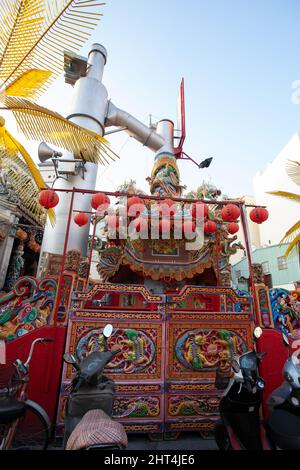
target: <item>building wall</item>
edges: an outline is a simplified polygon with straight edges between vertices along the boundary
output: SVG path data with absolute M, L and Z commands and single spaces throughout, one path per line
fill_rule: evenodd
M 300 208 L 300 204 L 289 200 L 267 194 L 267 191 L 281 190 L 300 194 L 300 186 L 296 185 L 288 176 L 285 170 L 285 164 L 288 159 L 300 161 L 300 133 L 296 133 L 273 161 L 262 171 L 255 175 L 253 182 L 255 199 L 258 205 L 266 205 L 269 212 L 269 219 L 260 226 L 260 231 L 261 245 L 275 245 L 279 243 L 288 229 L 299 220 Z
M 55 170 L 52 161 L 45 161 L 47 162 L 39 163 L 38 162 L 38 167 L 41 174 L 44 180 L 47 185 L 51 185 L 54 181 L 56 177 Z
M 287 269 L 279 269 L 278 264 L 278 257 L 283 257 L 287 246 L 287 244 L 270 246 L 254 250 L 252 253 L 252 262 L 261 264 L 267 262 L 269 265 L 269 271 L 272 275 L 273 286 L 275 287 L 294 288 L 294 283 L 300 280 L 299 258 L 297 254 L 292 255 L 285 259 L 287 264 Z M 247 258 L 244 258 L 232 267 L 233 284 L 237 286 L 238 282 L 237 275 L 239 271 L 241 276 L 247 279 L 249 275 Z

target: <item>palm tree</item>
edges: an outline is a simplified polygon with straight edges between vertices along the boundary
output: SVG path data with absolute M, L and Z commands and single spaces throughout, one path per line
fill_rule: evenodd
M 280 242 L 281 243 L 289 243 L 285 254 L 286 258 L 293 250 L 298 248 L 300 240 L 300 220 L 298 220 L 285 234 Z M 288 160 L 286 164 L 286 171 L 291 180 L 298 185 L 300 185 L 300 162 L 292 160 Z M 300 195 L 294 193 L 283 191 L 272 191 L 267 193 L 270 194 L 288 199 L 296 202 L 300 202 Z
M 108 163 L 107 157 L 113 159 L 117 155 L 109 148 L 108 143 L 104 138 L 67 120 L 59 114 L 42 107 L 29 100 L 39 97 L 54 80 L 86 41 L 102 15 L 99 10 L 104 4 L 94 0 L 0 0 L 0 109 L 13 111 L 19 129 L 27 139 L 44 140 L 73 152 L 76 156 L 95 163 Z M 3 169 L 9 168 L 9 159 L 20 159 L 25 163 L 38 190 L 46 188 L 46 184 L 29 154 L 16 138 L 5 128 L 5 120 L 0 116 L 0 161 Z M 48 212 L 50 219 L 54 223 L 54 211 Z M 72 50 L 68 55 L 63 53 Z

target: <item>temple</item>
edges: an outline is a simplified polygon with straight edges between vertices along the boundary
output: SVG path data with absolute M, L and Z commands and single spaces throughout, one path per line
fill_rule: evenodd
M 0 340 L 5 340 L 7 357 L 12 360 L 28 348 L 34 338 L 43 335 L 54 338 L 54 343 L 32 360 L 30 395 L 46 409 L 59 435 L 63 429 L 66 400 L 72 376 L 71 365 L 62 365 L 63 352 L 70 351 L 81 359 L 93 351 L 101 351 L 103 347 L 103 327 L 110 322 L 115 328 L 109 340 L 110 347 L 117 344 L 120 350 L 104 372 L 115 380 L 117 387 L 113 413 L 129 433 L 146 433 L 154 437 L 173 438 L 183 431 L 199 431 L 204 437 L 210 434 L 218 417 L 219 392 L 214 385 L 216 369 L 227 370 L 233 353 L 240 354 L 252 347 L 252 332 L 255 324 L 265 328 L 263 349 L 281 340 L 273 322 L 280 308 L 290 336 L 299 326 L 288 310 L 282 311 L 282 293 L 270 292 L 264 283 L 261 266 L 252 264 L 245 200 L 223 197 L 221 191 L 210 183 L 203 182 L 199 188 L 184 194 L 186 188 L 181 180 L 177 163 L 184 151 L 174 145 L 174 125 L 170 119 L 162 119 L 154 129 L 143 125 L 128 113 L 119 109 L 107 100 L 107 92 L 101 80 L 107 54 L 103 46 L 94 43 L 89 54 L 89 68 L 81 57 L 80 66 L 87 69 L 83 75 L 73 76 L 75 99 L 69 119 L 93 132 L 103 135 L 107 127 L 114 126 L 128 132 L 155 152 L 153 170 L 147 178 L 150 190 L 147 194 L 139 190 L 135 182 L 126 183 L 116 191 L 96 191 L 95 164 L 90 162 L 78 163 L 78 159 L 69 156 L 55 167 L 59 175 L 52 189 L 42 189 L 39 198 L 40 204 L 49 209 L 55 206 L 56 224 L 47 223 L 42 244 L 37 277 L 30 275 L 17 277 L 13 286 L 0 299 Z M 248 290 L 240 291 L 232 287 L 230 258 L 239 249 L 247 255 L 249 266 Z M 253 206 L 250 217 L 257 223 L 262 223 L 268 216 L 265 208 Z M 96 277 L 90 275 L 91 260 L 96 247 L 99 254 Z M 269 389 L 280 383 L 281 377 L 268 377 Z M 240 229 L 244 232 L 245 246 L 238 242 L 237 234 Z M 263 364 L 265 376 L 272 370 L 266 359 Z M 54 156 L 51 150 L 43 154 L 43 161 Z M 70 82 L 70 67 L 65 73 Z

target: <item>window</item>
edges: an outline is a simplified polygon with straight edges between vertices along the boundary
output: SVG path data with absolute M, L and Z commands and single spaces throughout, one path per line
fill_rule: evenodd
M 241 276 L 241 270 L 237 270 L 236 273 L 236 277 L 239 279 Z
M 263 262 L 262 265 L 263 272 L 264 274 L 268 274 L 270 273 L 269 266 L 269 262 L 267 261 L 265 262 Z
M 287 262 L 285 256 L 282 256 L 277 258 L 278 269 L 281 270 L 287 269 Z

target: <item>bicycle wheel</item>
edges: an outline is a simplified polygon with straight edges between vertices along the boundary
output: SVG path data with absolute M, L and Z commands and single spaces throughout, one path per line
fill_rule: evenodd
M 10 449 L 15 450 L 45 450 L 48 445 L 50 430 L 50 426 L 42 414 L 36 409 L 29 404 L 27 406 L 25 414 L 20 420 L 13 439 Z

